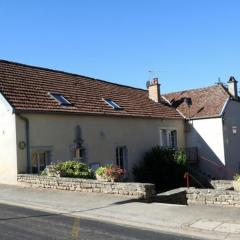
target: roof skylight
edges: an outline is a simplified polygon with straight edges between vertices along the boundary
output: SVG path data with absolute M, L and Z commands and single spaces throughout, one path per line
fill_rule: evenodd
M 110 99 L 107 99 L 103 98 L 104 101 L 109 105 L 116 110 L 123 110 L 123 108 L 117 104 L 117 103 Z
M 50 94 L 60 105 L 64 106 L 68 106 L 72 105 L 71 102 L 68 101 L 62 94 L 56 93 L 50 93 Z

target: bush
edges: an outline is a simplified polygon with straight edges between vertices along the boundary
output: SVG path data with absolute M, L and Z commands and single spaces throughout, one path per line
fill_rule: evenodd
M 103 177 L 107 176 L 106 175 L 106 171 L 107 167 L 106 166 L 102 166 L 98 168 L 97 169 L 95 173 L 100 176 Z
M 183 152 L 179 152 L 171 149 L 165 149 L 158 147 L 154 147 L 150 151 L 146 153 L 143 160 L 133 167 L 133 174 L 135 181 L 142 182 L 146 182 L 155 184 L 157 190 L 165 190 L 172 189 L 177 187 L 184 186 L 184 174 L 186 170 L 186 156 Z
M 235 182 L 236 181 L 240 181 L 240 174 L 236 174 L 234 177 Z
M 87 165 L 76 161 L 67 161 L 63 162 L 60 162 L 50 165 L 51 167 L 51 172 L 55 172 L 59 174 L 62 177 L 82 178 L 89 179 L 94 179 L 95 177 L 94 171 L 90 169 Z M 45 169 L 42 173 L 42 175 L 46 175 L 46 171 Z

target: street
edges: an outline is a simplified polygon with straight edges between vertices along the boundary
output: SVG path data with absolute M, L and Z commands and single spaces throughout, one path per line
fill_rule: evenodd
M 111 224 L 103 222 L 89 220 L 69 217 L 59 214 L 53 214 L 45 212 L 32 210 L 8 205 L 0 204 L 0 240 L 14 240 L 18 239 L 31 240 L 48 240 L 52 239 L 69 240 L 82 239 L 91 240 L 95 239 L 102 240 L 114 239 L 141 240 L 178 240 L 176 239 L 187 240 L 191 238 L 181 237 L 154 232 L 136 229 L 136 228 L 123 227 L 118 225 Z

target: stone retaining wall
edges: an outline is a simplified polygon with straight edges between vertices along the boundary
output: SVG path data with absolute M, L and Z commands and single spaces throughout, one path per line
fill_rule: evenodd
M 134 197 L 132 198 L 151 200 L 155 193 L 155 187 L 153 184 L 141 183 L 129 183 L 105 182 L 94 180 L 87 179 L 67 178 L 63 178 L 42 176 L 31 174 L 19 174 L 17 178 L 18 182 L 26 184 L 32 187 L 48 188 L 72 191 L 89 192 L 101 193 L 110 194 L 124 195 Z
M 228 190 L 207 189 L 201 189 L 189 188 L 191 189 L 187 189 L 187 201 L 188 205 L 204 205 L 213 206 L 232 207 L 240 207 L 240 192 Z
M 211 180 L 211 185 L 215 188 L 213 189 L 217 189 L 228 190 L 233 188 L 233 181 L 231 180 Z

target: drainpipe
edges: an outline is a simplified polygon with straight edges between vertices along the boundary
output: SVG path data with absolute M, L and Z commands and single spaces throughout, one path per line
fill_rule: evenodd
M 27 172 L 30 173 L 31 173 L 30 157 L 30 136 L 29 123 L 29 119 L 19 114 L 18 113 L 19 118 L 23 120 L 25 122 L 25 126 L 26 140 L 27 157 Z

